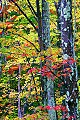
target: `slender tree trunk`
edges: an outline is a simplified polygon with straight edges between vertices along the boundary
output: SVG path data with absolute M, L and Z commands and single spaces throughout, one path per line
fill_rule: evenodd
M 42 38 L 44 50 L 47 50 L 50 45 L 50 25 L 49 10 L 49 6 L 48 2 L 47 2 L 44 0 L 42 0 Z M 52 80 L 45 77 L 43 78 L 44 84 L 44 105 L 55 106 L 54 95 L 54 84 Z M 51 120 L 56 120 L 56 112 L 53 110 L 48 110 L 49 115 L 50 119 Z M 50 64 L 48 65 L 51 66 L 51 62 L 50 61 L 46 61 Z
M 0 76 L 1 78 L 2 70 L 2 54 L 0 52 Z
M 44 48 L 43 47 L 42 34 L 42 21 L 40 7 L 39 0 L 36 0 L 37 11 L 38 25 L 38 42 L 40 47 L 40 51 L 42 51 Z M 44 95 L 42 91 L 44 91 L 44 84 L 42 74 L 40 78 L 41 84 L 41 90 L 40 94 L 42 98 L 42 102 L 44 105 Z M 43 64 L 41 60 L 40 63 L 40 68 L 42 68 Z M 42 56 L 42 53 L 40 53 L 40 56 Z
M 39 0 L 36 0 L 37 12 L 38 25 L 38 40 L 40 48 L 40 51 L 44 49 L 43 48 L 42 37 L 42 22 L 41 18 L 42 20 L 41 16 L 40 7 Z
M 61 0 L 61 12 L 60 17 L 61 33 L 62 45 L 63 55 L 63 59 L 65 60 L 69 60 L 68 63 L 68 65 L 65 64 L 64 66 L 64 70 L 66 68 L 70 68 L 72 71 L 68 76 L 64 78 L 65 85 L 66 87 L 65 89 L 67 98 L 66 101 L 66 105 L 68 109 L 69 116 L 73 116 L 74 118 L 74 120 L 77 120 L 77 103 L 78 99 L 77 99 L 78 97 L 77 92 L 78 94 L 77 83 L 77 72 L 76 63 L 70 63 L 70 59 L 72 58 L 75 59 L 74 43 L 73 39 L 73 35 L 72 31 L 73 33 L 72 24 L 72 0 Z
M 0 76 L 1 78 L 2 70 L 2 53 L 0 53 Z M 1 18 L 0 16 L 0 21 L 3 22 L 3 18 L 2 11 L 3 9 L 2 0 L 0 2 L 0 4 L 1 8 L 0 13 L 2 16 Z M 0 49 L 1 47 L 1 42 L 0 44 Z M 2 36 L 1 34 L 0 36 Z
M 6 7 L 7 2 L 5 0 L 1 1 L 3 0 L 0 0 L 0 4 L 1 8 L 0 13 L 1 17 L 0 18 L 0 22 L 5 22 L 5 18 L 6 19 L 3 14 L 3 10 L 5 6 Z M 6 62 L 6 58 L 1 52 L 0 55 L 0 76 L 1 78 L 2 70 L 2 63 L 5 63 Z M 2 33 L 0 36 L 1 38 L 4 34 L 4 27 Z M 2 46 L 0 42 L 0 50 Z
M 21 118 L 22 118 L 21 110 L 21 106 L 20 95 L 20 79 L 21 69 L 21 65 L 19 63 L 19 69 L 18 82 L 18 94 L 19 92 L 18 101 L 18 117 Z

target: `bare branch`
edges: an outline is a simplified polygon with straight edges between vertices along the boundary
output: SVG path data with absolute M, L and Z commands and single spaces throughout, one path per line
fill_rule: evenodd
M 29 5 L 28 6 L 32 14 L 34 15 L 34 13 Z M 38 22 L 37 18 L 38 17 L 34 16 L 35 20 Z
M 40 52 L 40 50 L 38 50 L 34 44 L 35 43 L 33 43 L 26 38 L 17 33 L 13 34 L 15 33 L 12 34 L 17 35 L 21 37 L 31 44 L 36 50 L 38 52 Z
M 36 15 L 37 18 L 37 14 L 34 9 L 29 0 L 27 0 L 27 1 L 29 5 L 29 7 L 31 11 L 32 12 Z
M 11 0 L 15 5 L 16 6 L 17 6 L 20 11 L 26 18 L 29 22 L 34 28 L 38 33 L 38 29 L 36 27 L 33 23 L 24 12 L 17 3 L 13 0 Z

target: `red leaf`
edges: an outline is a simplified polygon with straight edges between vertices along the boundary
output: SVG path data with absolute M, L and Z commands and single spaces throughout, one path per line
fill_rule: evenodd
M 63 62 L 61 63 L 66 64 L 67 62 L 67 60 L 63 60 Z
M 72 64 L 76 62 L 77 61 L 73 59 L 75 58 L 69 58 L 69 64 Z
M 30 43 L 24 43 L 25 48 L 26 47 L 29 47 L 30 45 Z
M 61 105 L 56 105 L 57 106 L 53 107 L 54 111 L 55 109 L 56 111 L 61 109 Z
M 38 26 L 35 27 L 38 29 Z
M 12 22 L 7 22 L 4 24 L 8 25 L 12 24 Z
M 43 106 L 39 106 L 39 108 L 40 110 L 44 110 Z
M 27 72 L 30 73 L 35 73 L 37 69 L 33 67 L 34 68 L 32 68 Z
M 47 72 L 46 75 L 49 79 L 50 78 L 52 77 L 52 73 L 51 72 Z
M 9 55 L 9 56 L 6 57 L 6 60 L 9 60 L 13 58 L 13 57 Z
M 8 72 L 9 74 L 13 74 L 15 72 L 11 69 L 9 69 Z
M 0 31 L 0 35 L 1 35 L 3 31 Z
M 7 29 L 11 29 L 13 26 L 14 25 L 11 24 L 7 25 Z
M 63 85 L 59 84 L 58 83 L 58 87 L 61 87 Z
M 50 106 L 45 106 L 45 109 L 50 110 L 53 108 Z
M 54 69 L 57 69 L 57 65 L 55 65 L 51 67 Z
M 73 120 L 71 119 L 75 118 L 75 116 L 71 116 L 67 119 L 69 120 Z
M 61 110 L 63 111 L 67 111 L 67 110 L 66 106 L 61 106 Z
M 0 4 L 0 10 L 2 10 L 2 6 Z
M 14 72 L 15 71 L 19 69 L 19 66 L 15 65 L 13 65 L 12 67 L 11 65 L 11 69 L 10 67 L 8 71 L 9 74 L 13 74 Z
M 11 21 L 15 20 L 17 17 L 18 16 L 14 16 L 10 18 Z
M 22 57 L 28 57 L 29 55 L 25 53 L 24 54 L 23 52 Z
M 38 96 L 36 96 L 36 100 L 38 100 Z

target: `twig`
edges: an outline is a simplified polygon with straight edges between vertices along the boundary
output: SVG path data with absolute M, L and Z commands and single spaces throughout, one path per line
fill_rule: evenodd
M 15 5 L 16 6 L 17 6 L 20 11 L 26 18 L 32 26 L 33 26 L 37 33 L 38 31 L 38 30 L 34 24 L 33 23 L 24 12 L 17 3 L 13 0 L 11 0 Z
M 27 0 L 28 3 L 30 7 L 29 7 L 31 11 L 32 9 L 33 12 L 36 16 L 37 18 L 37 15 L 34 9 L 29 0 Z
M 26 38 L 17 33 L 16 34 L 12 33 L 15 35 L 17 35 L 21 37 L 26 40 L 28 41 L 26 42 L 28 42 L 35 48 L 37 52 L 40 52 L 40 50 L 38 50 L 34 44 Z

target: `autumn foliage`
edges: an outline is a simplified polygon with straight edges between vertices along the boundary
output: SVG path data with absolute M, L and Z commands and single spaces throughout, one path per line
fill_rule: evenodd
M 68 108 L 62 103 L 66 100 L 66 95 L 62 93 L 65 86 L 65 81 L 63 81 L 63 78 L 68 78 L 73 72 L 70 66 L 74 66 L 75 63 L 78 63 L 78 69 L 80 69 L 80 60 L 75 60 L 74 58 L 70 57 L 66 60 L 67 59 L 63 60 L 61 46 L 59 48 L 56 41 L 60 41 L 60 32 L 58 35 L 57 24 L 57 13 L 55 8 L 52 2 L 50 0 L 50 36 L 51 44 L 49 48 L 50 49 L 40 51 L 39 41 L 38 34 L 26 18 L 19 10 L 12 1 L 16 2 L 19 6 L 30 19 L 33 23 L 36 29 L 39 30 L 38 28 L 39 28 L 37 21 L 37 14 L 35 18 L 34 17 L 34 16 L 30 10 L 32 8 L 28 9 L 29 5 L 30 4 L 26 0 L 26 4 L 24 0 L 9 0 L 7 6 L 6 6 L 2 9 L 1 5 L 0 7 L 0 11 L 3 10 L 0 14 L 0 18 L 5 18 L 4 20 L 0 22 L 0 87 L 1 92 L 0 101 L 0 116 L 4 116 L 4 120 L 18 120 L 18 105 L 19 97 L 21 98 L 20 99 L 22 119 L 29 120 L 49 120 L 48 111 L 51 110 L 55 110 L 58 117 L 56 118 L 59 120 L 63 118 L 64 119 L 70 120 L 75 119 L 75 116 L 68 116 Z M 43 105 L 42 100 L 43 102 L 43 87 L 44 81 L 42 81 L 42 78 L 47 78 L 53 82 L 54 82 L 55 103 L 56 105 L 55 106 Z M 78 36 L 78 39 L 75 44 L 77 52 L 80 51 L 80 46 L 79 41 L 80 31 L 77 36 Z M 36 11 L 35 4 L 35 0 L 30 0 L 30 1 Z M 76 53 L 78 57 L 77 59 L 80 58 L 80 54 Z M 75 3 L 79 6 L 79 1 Z M 20 86 L 18 84 L 18 83 L 20 79 Z M 18 91 L 18 86 L 20 89 L 20 91 Z M 18 68 L 20 64 L 21 68 Z M 77 25 L 78 23 L 79 25 L 79 19 L 78 21 Z M 2 54 L 5 56 L 1 56 Z M 64 113 L 63 115 L 61 114 Z

